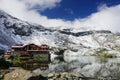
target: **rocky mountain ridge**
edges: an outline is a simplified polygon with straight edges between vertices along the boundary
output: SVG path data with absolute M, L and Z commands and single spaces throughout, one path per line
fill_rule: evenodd
M 89 54 L 93 55 L 97 51 L 104 50 L 106 53 L 106 51 L 110 53 L 116 53 L 117 55 L 120 54 L 120 37 L 117 32 L 117 34 L 113 33 L 110 31 L 105 30 L 101 30 L 95 31 L 96 30 L 86 31 L 78 32 L 74 32 L 70 29 L 66 29 L 60 30 L 59 29 L 47 28 L 41 25 L 36 24 L 32 23 L 29 23 L 25 21 L 20 20 L 10 15 L 3 11 L 0 11 L 0 49 L 8 49 L 14 44 L 23 44 L 34 43 L 39 45 L 40 44 L 47 44 L 51 47 L 55 47 L 65 49 L 69 52 L 78 53 L 83 55 L 87 55 Z

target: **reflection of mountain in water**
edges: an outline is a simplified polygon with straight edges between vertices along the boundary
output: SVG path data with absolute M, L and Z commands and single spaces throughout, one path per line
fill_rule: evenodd
M 91 77 L 101 77 L 101 79 L 106 79 L 104 78 L 111 79 L 109 78 L 114 79 L 119 79 L 120 67 L 119 62 L 120 64 L 120 58 L 102 58 L 90 56 L 70 56 L 72 57 L 68 56 L 64 56 L 64 57 L 65 58 L 61 57 L 54 58 L 53 62 L 50 63 L 49 66 L 50 71 L 61 72 L 67 72 L 80 73 L 84 75 L 84 76 Z M 66 60 L 63 60 L 64 59 Z

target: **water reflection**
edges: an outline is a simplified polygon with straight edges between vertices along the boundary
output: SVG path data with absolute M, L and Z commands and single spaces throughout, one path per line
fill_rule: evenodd
M 86 66 L 95 64 L 94 65 L 93 67 L 95 68 L 97 65 L 110 64 L 120 64 L 120 58 L 102 58 L 94 56 L 80 56 L 76 55 L 78 56 L 74 55 L 70 56 L 72 55 L 67 56 L 69 55 L 66 56 L 65 55 L 61 56 L 57 56 L 53 58 L 52 58 L 50 63 L 43 63 L 41 64 L 40 62 L 41 65 L 36 66 L 41 68 L 42 71 L 42 69 L 47 70 L 54 72 L 61 72 L 68 71 L 66 72 L 70 71 L 69 72 L 79 69 L 84 68 Z
M 120 58 L 103 58 L 92 56 L 82 56 L 76 55 L 78 56 L 74 55 L 62 55 L 64 56 L 60 56 L 50 57 L 52 58 L 50 63 L 47 63 L 48 67 L 47 65 L 47 69 L 46 67 L 45 69 L 46 65 L 42 65 L 43 67 L 41 68 L 46 70 L 41 70 L 40 68 L 36 70 L 34 70 L 35 72 L 40 73 L 46 73 L 59 72 L 63 73 L 66 72 L 70 73 L 69 72 L 81 74 L 85 76 L 86 77 L 90 77 L 94 78 L 98 80 L 119 80 L 120 78 Z
M 87 56 L 71 55 L 63 55 L 65 56 L 55 57 L 53 60 L 49 65 L 49 70 L 55 72 L 68 72 L 81 73 L 88 77 L 96 77 L 111 79 L 120 79 L 119 77 L 120 71 L 120 58 L 103 58 L 92 56 Z

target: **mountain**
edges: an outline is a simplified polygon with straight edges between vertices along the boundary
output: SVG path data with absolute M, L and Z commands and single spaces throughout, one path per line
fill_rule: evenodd
M 25 43 L 23 39 L 25 37 L 29 37 L 34 31 L 35 33 L 35 29 L 36 30 L 41 32 L 46 31 L 46 27 L 45 29 L 43 26 L 35 24 L 31 24 L 27 22 L 23 21 L 20 20 L 8 14 L 3 11 L 0 11 L 0 35 L 1 33 L 0 38 L 0 48 L 3 49 L 8 49 L 11 45 L 16 44 L 20 44 Z
M 82 55 L 95 55 L 99 53 L 105 53 L 114 54 L 118 56 L 120 55 L 120 37 L 119 33 L 112 33 L 111 31 L 103 30 L 94 31 L 96 30 L 77 32 L 72 31 L 72 29 L 63 29 L 61 30 L 53 28 L 47 28 L 41 25 L 36 24 L 27 22 L 28 21 L 23 21 L 12 16 L 3 11 L 0 11 L 0 49 L 9 49 L 10 47 L 11 46 L 15 44 L 23 44 L 34 43 L 39 45 L 40 44 L 48 44 L 51 48 L 55 47 L 59 49 L 65 49 L 66 51 L 65 50 L 66 55 L 71 52 L 72 53 L 76 53 Z

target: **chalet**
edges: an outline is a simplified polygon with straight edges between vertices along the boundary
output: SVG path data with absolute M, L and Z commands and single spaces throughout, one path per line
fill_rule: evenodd
M 28 66 L 37 67 L 35 68 L 39 67 L 43 69 L 44 69 L 48 68 L 48 64 L 50 61 L 49 46 L 44 44 L 45 45 L 39 45 L 41 46 L 33 44 L 22 45 L 20 44 L 21 45 L 16 45 L 12 46 L 12 53 L 16 59 L 19 59 L 25 63 L 24 67 Z

